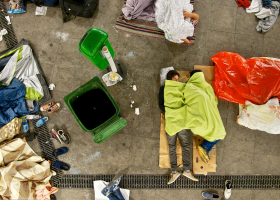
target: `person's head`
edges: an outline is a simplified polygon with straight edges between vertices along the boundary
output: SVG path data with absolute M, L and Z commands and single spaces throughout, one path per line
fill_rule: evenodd
M 200 70 L 194 70 L 190 72 L 190 77 L 193 77 L 191 76 L 197 72 L 203 72 Z
M 171 80 L 179 82 L 179 77 L 180 77 L 179 73 L 175 70 L 170 70 L 167 74 L 167 80 Z

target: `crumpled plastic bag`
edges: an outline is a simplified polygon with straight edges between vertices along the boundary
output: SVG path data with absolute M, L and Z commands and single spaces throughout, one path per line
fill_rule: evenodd
M 246 100 L 259 105 L 266 103 L 271 97 L 278 97 L 280 100 L 280 60 L 275 58 L 257 58 L 245 59 L 238 54 L 229 52 L 220 52 L 212 57 L 211 59 L 215 64 L 215 79 L 213 83 L 216 96 L 221 99 L 236 103 L 245 104 Z

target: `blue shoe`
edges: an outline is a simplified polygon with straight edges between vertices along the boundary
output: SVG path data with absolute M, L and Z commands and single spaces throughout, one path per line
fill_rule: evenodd
M 28 121 L 25 119 L 22 120 L 23 131 L 26 132 L 30 129 L 29 128 Z
M 48 117 L 43 117 L 45 118 L 42 118 L 36 122 L 36 126 L 39 127 L 41 126 L 48 121 Z
M 68 153 L 68 148 L 66 147 L 61 147 L 61 148 L 54 150 L 52 153 L 53 156 L 56 157 L 60 155 L 65 154 L 67 151 Z
M 215 193 L 206 192 L 202 192 L 202 196 L 206 199 L 218 199 L 219 197 L 219 195 Z
M 57 162 L 54 162 L 53 166 L 59 169 L 67 171 L 71 168 L 70 167 L 69 165 L 65 163 L 60 161 L 55 161 Z

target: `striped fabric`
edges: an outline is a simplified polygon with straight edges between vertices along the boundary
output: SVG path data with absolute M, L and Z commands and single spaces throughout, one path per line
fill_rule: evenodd
M 123 15 L 122 15 L 117 18 L 116 25 L 116 29 L 122 32 L 124 32 L 130 34 L 138 35 L 139 36 L 152 38 L 154 39 L 165 40 L 165 38 L 164 31 L 158 28 L 157 23 L 138 19 L 126 20 Z M 195 28 L 194 30 L 194 34 L 192 37 L 188 37 L 189 41 L 190 39 L 192 45 L 195 41 L 195 36 L 197 20 L 193 20 L 192 22 Z M 194 0 L 191 0 L 191 3 L 194 7 Z M 126 0 L 124 0 L 124 7 L 126 4 Z
M 0 145 L 0 199 L 11 199 L 15 200 L 28 199 L 30 200 L 35 198 L 35 191 L 44 188 L 48 183 L 52 175 L 55 175 L 55 172 L 50 170 L 50 165 L 48 161 L 43 161 L 41 157 L 36 154 L 30 147 L 28 144 L 21 139 L 17 138 Z

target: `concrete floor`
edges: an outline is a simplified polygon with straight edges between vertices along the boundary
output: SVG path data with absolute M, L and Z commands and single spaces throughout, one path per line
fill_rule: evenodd
M 280 40 L 280 21 L 278 21 L 268 33 L 264 34 L 257 33 L 255 29 L 258 21 L 253 14 L 247 14 L 243 8 L 238 8 L 235 0 L 196 0 L 196 12 L 201 16 L 196 31 L 196 44 L 190 47 L 170 43 L 166 41 L 159 41 L 131 35 L 127 35 L 114 29 L 115 20 L 120 13 L 123 4 L 123 0 L 106 0 L 100 2 L 99 8 L 92 19 L 78 18 L 63 24 L 60 7 L 48 8 L 46 16 L 35 16 L 35 4 L 27 4 L 27 13 L 16 15 L 11 19 L 18 42 L 24 37 L 31 43 L 45 73 L 48 83 L 53 83 L 57 86 L 52 93 L 53 100 L 62 104 L 61 110 L 49 115 L 48 129 L 54 126 L 66 129 L 70 134 L 72 139 L 68 153 L 59 157 L 60 160 L 70 164 L 72 169 L 65 173 L 74 174 L 113 174 L 124 168 L 128 168 L 130 174 L 166 174 L 170 171 L 158 167 L 160 115 L 157 98 L 159 86 L 159 70 L 164 67 L 173 66 L 178 70 L 192 70 L 194 64 L 203 65 L 213 65 L 209 58 L 221 51 L 230 51 L 238 53 L 246 58 L 262 56 L 276 57 L 280 58 L 279 52 Z M 103 72 L 91 64 L 78 50 L 79 41 L 87 30 L 92 27 L 101 28 L 109 34 L 109 39 L 115 51 L 115 58 L 121 60 L 126 64 L 128 71 L 128 77 L 124 82 L 107 88 L 119 106 L 121 114 L 128 122 L 127 126 L 116 134 L 101 144 L 97 144 L 92 141 L 90 133 L 84 133 L 63 101 L 63 97 L 96 76 L 102 77 Z M 221 100 L 219 100 L 219 108 L 227 133 L 226 138 L 217 144 L 217 174 L 226 175 L 280 174 L 279 161 L 280 145 L 280 136 L 258 131 L 254 131 L 238 125 L 235 121 L 238 114 L 238 105 Z M 202 199 L 200 190 L 131 190 L 131 200 L 156 200 L 160 199 L 193 200 Z M 233 200 L 279 199 L 280 190 L 235 190 L 232 195 Z M 60 189 L 56 195 L 58 199 L 94 199 L 94 189 Z M 130 100 L 135 100 L 135 106 L 140 107 L 140 116 L 134 115 L 134 109 L 130 108 Z M 35 151 L 40 154 L 40 150 L 37 140 L 29 143 Z M 134 92 L 129 86 L 136 83 L 138 90 Z M 53 141 L 56 148 L 60 147 L 57 141 Z M 3 40 L 0 49 L 5 49 Z M 223 191 L 219 190 L 221 196 Z

